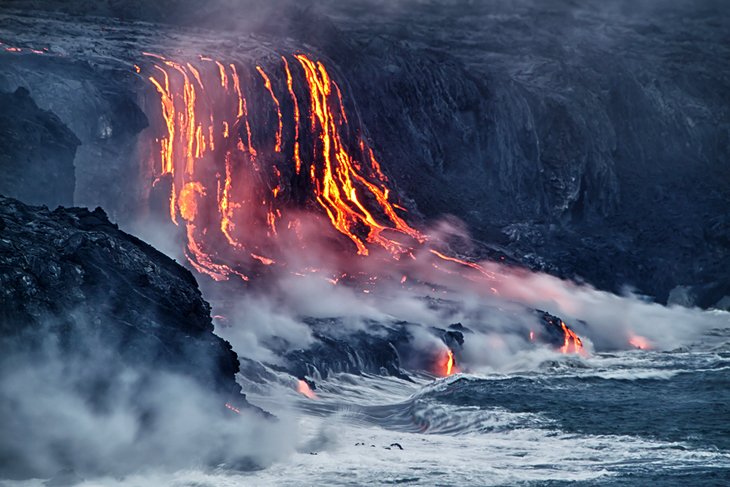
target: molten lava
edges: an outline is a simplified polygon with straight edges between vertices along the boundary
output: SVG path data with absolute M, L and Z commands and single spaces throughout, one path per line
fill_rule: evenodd
M 430 264 L 442 272 L 478 282 L 498 283 L 499 277 L 487 268 L 436 249 L 427 244 L 427 237 L 404 220 L 405 209 L 393 199 L 390 183 L 360 127 L 351 127 L 342 91 L 322 62 L 302 53 L 277 58 L 266 66 L 247 67 L 203 56 L 178 62 L 157 54 L 143 53 L 146 59 L 133 68 L 151 83 L 159 110 L 158 136 L 152 163 L 155 191 L 169 192 L 166 208 L 171 222 L 184 228 L 187 258 L 193 268 L 217 281 L 235 278 L 246 281 L 273 268 L 288 267 L 289 273 L 299 276 L 318 271 L 305 264 L 292 264 L 291 254 L 308 248 L 313 237 L 346 250 L 338 263 L 354 260 L 347 247 L 361 258 L 378 254 L 389 262 L 400 262 L 402 257 L 436 260 Z M 563 353 L 584 353 L 581 339 L 563 323 Z M 450 350 L 442 372 L 447 376 L 457 371 L 453 354 Z M 323 277 L 336 285 L 346 268 Z M 404 264 L 401 284 L 405 284 L 407 269 Z M 416 252 L 426 244 L 429 252 Z
M 630 345 L 637 349 L 643 350 L 647 350 L 652 349 L 648 339 L 644 337 L 637 335 L 631 335 L 628 341 Z
M 237 408 L 231 404 L 229 403 L 225 403 L 225 407 L 230 410 L 237 414 L 241 414 L 241 412 L 239 408 Z
M 583 355 L 586 353 L 581 340 L 575 332 L 568 327 L 565 323 L 561 321 L 561 328 L 563 332 L 564 336 L 564 342 L 560 350 L 563 354 L 573 353 L 577 353 Z
M 186 254 L 193 267 L 217 280 L 240 276 L 258 264 L 268 265 L 285 260 L 277 258 L 280 232 L 288 232 L 287 241 L 301 239 L 296 211 L 317 205 L 330 222 L 331 228 L 351 241 L 358 255 L 368 256 L 373 247 L 386 249 L 396 260 L 426 238 L 408 224 L 398 213 L 400 206 L 391 200 L 387 180 L 373 151 L 349 124 L 341 91 L 323 64 L 304 54 L 295 54 L 291 60 L 282 55 L 279 76 L 272 76 L 276 69 L 258 66 L 252 71 L 203 56 L 194 61 L 177 62 L 156 54 L 144 53 L 148 61 L 141 69 L 152 73 L 147 77 L 157 93 L 164 129 L 158 140 L 155 186 L 167 177 L 171 183 L 169 198 L 169 218 L 176 224 L 185 224 L 188 241 Z M 266 108 L 253 105 L 267 98 L 276 115 L 275 131 L 261 130 L 257 125 L 265 122 Z M 294 140 L 286 140 L 283 134 L 291 134 Z M 229 248 L 222 251 L 220 241 Z
M 306 381 L 299 379 L 297 386 L 297 392 L 305 396 L 310 399 L 316 399 L 317 397 L 310 387 Z
M 454 374 L 460 372 L 456 365 L 455 357 L 452 350 L 447 348 L 445 352 L 441 356 L 437 365 L 436 370 L 437 374 L 443 377 L 447 377 Z

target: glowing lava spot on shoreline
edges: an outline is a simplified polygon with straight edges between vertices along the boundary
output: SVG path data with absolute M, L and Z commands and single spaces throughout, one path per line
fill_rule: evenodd
M 637 349 L 642 350 L 649 350 L 652 348 L 648 339 L 644 337 L 635 334 L 631 335 L 628 341 L 631 346 Z
M 306 381 L 299 379 L 297 385 L 297 392 L 305 396 L 310 399 L 317 399 L 317 396 L 307 383 Z
M 459 368 L 457 367 L 455 357 L 453 351 L 448 347 L 443 353 L 439 354 L 438 362 L 436 366 L 436 374 L 442 377 L 447 377 L 460 372 Z
M 584 355 L 586 354 L 582 341 L 575 332 L 568 327 L 562 320 L 561 323 L 561 329 L 564 335 L 564 340 L 563 344 L 560 348 L 560 352 L 564 354 L 573 353 Z

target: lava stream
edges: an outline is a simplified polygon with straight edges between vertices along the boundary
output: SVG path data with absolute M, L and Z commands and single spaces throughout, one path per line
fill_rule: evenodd
M 350 127 L 340 87 L 332 78 L 323 63 L 301 53 L 279 57 L 275 65 L 247 67 L 203 56 L 181 62 L 144 52 L 145 61 L 135 65 L 135 72 L 142 72 L 156 92 L 162 129 L 156 140 L 159 147 L 151 163 L 156 177 L 152 185 L 156 191 L 168 191 L 168 216 L 173 223 L 184 226 L 187 243 L 185 253 L 192 267 L 216 281 L 238 278 L 245 281 L 272 268 L 290 265 L 289 254 L 305 249 L 313 238 L 337 241 L 336 235 L 344 237 L 341 247 L 348 241 L 360 259 L 377 253 L 397 264 L 403 256 L 416 259 L 416 251 L 428 244 L 426 236 L 403 219 L 404 208 L 393 200 L 388 179 L 359 127 Z M 429 254 L 443 263 L 434 267 L 445 273 L 487 283 L 494 294 L 499 277 L 485 267 L 426 246 Z M 563 323 L 564 343 L 560 350 L 565 353 L 583 353 L 582 343 L 578 336 Z M 306 266 L 289 268 L 291 274 L 302 275 L 317 270 Z M 453 354 L 449 351 L 446 376 L 456 371 Z M 276 117 L 276 128 L 270 131 L 272 106 Z M 320 233 L 312 237 L 313 220 L 327 223 L 314 225 Z M 325 276 L 335 284 L 340 277 Z M 452 273 L 448 266 L 461 268 Z

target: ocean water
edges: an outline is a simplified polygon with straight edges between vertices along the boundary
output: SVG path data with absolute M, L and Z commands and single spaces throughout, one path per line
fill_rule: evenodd
M 730 485 L 730 349 L 680 350 L 672 352 L 634 351 L 594 355 L 588 358 L 557 356 L 542 362 L 533 370 L 501 374 L 462 375 L 414 384 L 394 379 L 343 376 L 325 385 L 317 400 L 303 402 L 301 424 L 306 436 L 320 439 L 309 452 L 301 449 L 290 462 L 251 475 L 251 481 L 281 485 L 323 484 L 502 485 Z
M 223 468 L 193 468 L 176 472 L 142 472 L 121 478 L 88 479 L 79 485 L 204 487 L 254 485 L 351 485 L 487 486 L 491 485 L 730 486 L 730 346 L 661 352 L 642 351 L 596 354 L 586 357 L 542 353 L 532 366 L 517 370 L 459 374 L 446 378 L 416 377 L 413 382 L 395 378 L 340 374 L 318 385 L 315 399 L 309 399 L 284 386 L 248 387 L 249 401 L 292 421 L 293 451 L 264 469 L 242 473 Z M 44 485 L 40 482 L 19 482 L 11 485 Z

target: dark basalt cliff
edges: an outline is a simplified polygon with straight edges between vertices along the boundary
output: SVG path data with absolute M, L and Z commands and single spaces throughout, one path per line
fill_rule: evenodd
M 475 237 L 527 266 L 617 292 L 627 285 L 662 302 L 716 306 L 730 291 L 730 254 L 727 211 L 730 194 L 728 83 L 727 3 L 712 0 L 585 2 L 527 0 L 476 2 L 466 0 L 393 2 L 368 0 L 310 2 L 219 0 L 202 7 L 196 2 L 170 0 L 153 4 L 131 0 L 95 3 L 15 0 L 6 5 L 108 17 L 93 23 L 113 22 L 108 18 L 143 20 L 205 28 L 224 36 L 237 36 L 251 44 L 274 51 L 300 49 L 324 56 L 344 90 L 348 112 L 358 118 L 388 174 L 421 214 L 431 220 L 450 213 L 465 221 Z M 139 85 L 121 83 L 121 72 L 64 58 L 44 61 L 19 58 L 0 72 L 6 89 L 28 84 L 49 104 L 74 93 L 47 87 L 31 73 L 48 72 L 62 81 L 59 86 L 74 86 L 76 78 L 93 87 L 93 94 L 57 113 L 75 131 L 86 121 L 112 120 L 125 130 L 123 140 L 102 143 L 117 158 L 107 167 L 92 155 L 76 166 L 88 168 L 77 188 L 78 204 L 102 204 L 113 216 L 130 214 L 142 179 L 137 154 L 125 160 L 143 119 L 131 102 Z M 139 51 L 152 37 L 148 25 L 133 24 L 118 44 Z M 111 195 L 99 194 L 97 181 L 118 180 L 120 174 L 129 185 Z M 125 100 L 129 117 L 106 102 L 110 99 Z M 9 24 L 8 31 L 27 32 L 28 23 Z M 214 45 L 226 51 L 237 44 L 230 39 Z M 96 106 L 104 116 L 86 117 Z
M 229 446 L 251 426 L 234 413 L 247 409 L 259 423 L 268 415 L 248 403 L 235 379 L 240 364 L 229 343 L 214 334 L 209 305 L 202 297 L 192 273 L 139 239 L 120 231 L 100 209 L 59 208 L 53 211 L 0 196 L 0 432 L 0 475 L 4 478 L 49 477 L 67 468 L 81 474 L 122 471 L 134 465 L 180 465 L 243 462 L 237 468 L 247 468 L 248 458 L 230 457 L 241 453 Z M 177 436 L 201 438 L 201 445 L 175 444 Z M 171 453 L 159 451 L 163 442 Z
M 37 106 L 25 88 L 19 88 L 13 93 L 0 93 L 0 171 L 3 175 L 0 179 L 0 194 L 22 199 L 30 204 L 44 204 L 52 207 L 60 205 L 72 206 L 75 186 L 75 174 L 74 161 L 77 147 L 80 143 L 76 136 L 51 112 L 42 110 Z
M 233 398 L 241 392 L 234 377 L 238 369 L 237 357 L 227 342 L 214 335 L 209 306 L 203 299 L 192 274 L 174 261 L 138 239 L 121 231 L 109 221 L 103 211 L 73 208 L 50 211 L 44 207 L 31 207 L 13 199 L 0 197 L 0 354 L 7 357 L 19 343 L 31 349 L 45 340 L 48 334 L 55 334 L 65 352 L 78 353 L 74 343 L 83 343 L 85 334 L 98 338 L 113 350 L 112 357 L 119 363 L 109 365 L 115 367 L 123 364 L 180 373 L 193 378 L 209 391 Z
M 36 199 L 26 199 L 24 195 L 16 194 L 21 200 L 34 204 L 95 207 L 100 205 L 117 222 L 124 216 L 129 216 L 143 186 L 139 181 L 148 175 L 142 171 L 143 159 L 138 153 L 138 135 L 148 124 L 146 117 L 134 101 L 134 95 L 129 92 L 125 84 L 131 73 L 114 69 L 103 71 L 86 61 L 63 56 L 28 55 L 16 60 L 0 61 L 0 90 L 12 91 L 19 87 L 27 89 L 34 102 L 40 107 L 50 112 L 67 126 L 66 132 L 71 131 L 78 147 L 72 160 L 76 178 L 71 180 L 71 198 L 56 202 Z M 58 158 L 63 156 L 64 152 L 36 144 L 39 132 L 30 127 L 23 133 L 25 145 L 49 151 L 41 166 L 45 168 Z M 46 175 L 46 191 L 60 187 L 68 193 L 65 174 L 61 180 L 53 180 Z M 8 106 L 2 115 L 13 118 L 12 123 L 16 123 L 24 110 Z M 0 193 L 10 196 L 17 196 L 3 188 Z
M 730 291 L 730 248 L 722 243 L 730 192 L 729 97 L 727 31 L 730 8 L 717 2 L 637 2 L 497 1 L 401 2 L 394 6 L 376 0 L 330 3 L 329 18 L 347 37 L 316 42 L 338 62 L 351 86 L 364 121 L 399 184 L 428 218 L 449 212 L 464 220 L 477 238 L 501 245 L 529 266 L 565 277 L 584 279 L 599 287 L 618 292 L 626 284 L 665 302 L 675 285 L 690 285 L 695 305 L 711 306 Z

